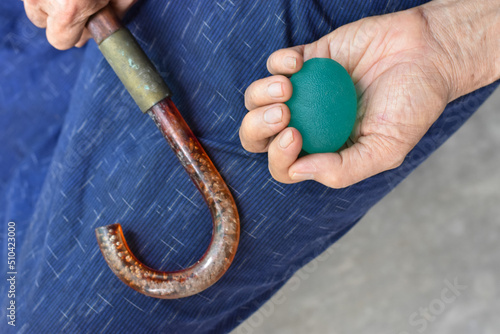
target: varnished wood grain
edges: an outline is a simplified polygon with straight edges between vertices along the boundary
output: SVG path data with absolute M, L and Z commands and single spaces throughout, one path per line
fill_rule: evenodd
M 98 45 L 104 40 L 112 34 L 119 29 L 123 27 L 121 22 L 116 15 L 110 6 L 108 5 L 92 16 L 90 18 L 87 24 L 87 28 L 88 28 L 93 38 Z

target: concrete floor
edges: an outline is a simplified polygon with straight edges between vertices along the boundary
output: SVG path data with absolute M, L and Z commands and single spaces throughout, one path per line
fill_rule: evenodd
M 327 333 L 407 334 L 420 333 L 459 334 L 500 334 L 500 105 L 500 90 L 497 90 L 475 115 L 446 143 L 399 186 L 375 207 L 369 213 L 352 231 L 323 255 L 323 261 L 315 261 L 296 275 L 293 283 L 289 282 L 281 289 L 286 302 L 280 304 L 269 302 L 247 321 L 252 321 L 253 334 Z M 232 333 L 242 333 L 241 326 Z

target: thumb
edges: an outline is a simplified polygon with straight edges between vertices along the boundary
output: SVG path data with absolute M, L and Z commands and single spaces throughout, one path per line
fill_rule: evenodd
M 337 153 L 329 153 L 313 154 L 305 156 L 297 160 L 289 169 L 289 176 L 293 181 L 314 180 L 332 188 L 343 188 L 351 185 L 384 171 L 398 167 L 402 163 L 407 152 L 402 152 L 399 145 L 393 139 L 380 135 L 375 134 L 361 137 L 354 145 Z

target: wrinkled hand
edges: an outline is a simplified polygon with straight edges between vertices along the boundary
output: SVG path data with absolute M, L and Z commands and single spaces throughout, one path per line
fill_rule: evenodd
M 378 173 L 400 166 L 408 152 L 414 147 L 440 115 L 451 98 L 449 86 L 443 72 L 448 70 L 449 64 L 442 60 L 442 53 L 436 40 L 428 32 L 426 21 L 419 10 L 413 9 L 402 12 L 364 19 L 344 26 L 325 36 L 314 43 L 276 51 L 268 58 L 267 67 L 272 76 L 253 82 L 247 89 L 245 95 L 245 106 L 249 111 L 241 124 L 240 137 L 243 147 L 250 152 L 268 152 L 270 173 L 275 179 L 283 183 L 293 183 L 309 179 L 315 180 L 329 187 L 340 188 L 351 185 Z M 350 138 L 354 144 L 335 153 L 313 154 L 298 158 L 302 144 L 301 134 L 295 128 L 287 128 L 290 118 L 290 111 L 284 103 L 291 97 L 292 87 L 288 76 L 300 70 L 304 61 L 317 57 L 332 58 L 344 66 L 351 76 L 355 84 L 358 96 L 358 113 L 356 123 Z
M 40 28 L 46 28 L 46 33 L 49 43 L 58 49 L 63 50 L 68 49 L 74 46 L 80 47 L 84 45 L 91 36 L 85 26 L 89 17 L 110 3 L 115 10 L 118 16 L 122 17 L 126 12 L 137 0 L 35 0 L 23 0 L 27 15 L 31 22 Z

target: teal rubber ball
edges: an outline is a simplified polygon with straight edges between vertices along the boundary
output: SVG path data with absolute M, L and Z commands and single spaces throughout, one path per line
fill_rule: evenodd
M 354 126 L 357 110 L 357 97 L 354 85 L 350 76 L 343 66 L 331 59 L 325 58 L 314 58 L 305 62 L 300 71 L 292 75 L 290 79 L 293 87 L 293 95 L 286 103 L 290 110 L 291 116 L 289 127 L 294 127 L 301 133 L 303 140 L 302 150 L 309 154 L 335 152 L 346 142 Z

